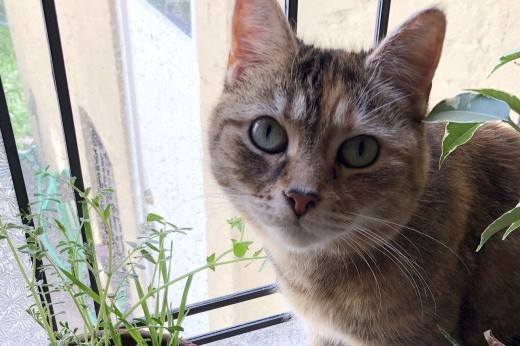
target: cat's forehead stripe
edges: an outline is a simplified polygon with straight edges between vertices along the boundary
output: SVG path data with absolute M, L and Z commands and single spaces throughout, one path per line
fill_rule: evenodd
M 303 119 L 307 110 L 306 107 L 306 98 L 305 93 L 301 90 L 297 90 L 294 94 L 292 101 L 292 108 L 290 111 L 290 115 L 292 119 L 297 121 Z
M 282 114 L 282 113 L 286 107 L 287 101 L 287 97 L 285 93 L 282 89 L 279 88 L 275 91 L 274 96 L 274 110 L 275 114 Z
M 333 123 L 337 125 L 341 125 L 345 123 L 346 118 L 352 118 L 352 115 L 348 113 L 350 107 L 350 103 L 348 99 L 340 99 L 335 108 L 333 113 L 332 114 L 332 119 Z

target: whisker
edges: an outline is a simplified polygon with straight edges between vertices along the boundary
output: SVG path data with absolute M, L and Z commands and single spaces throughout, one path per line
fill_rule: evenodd
M 375 265 L 382 277 L 383 277 L 383 275 L 375 260 L 371 254 L 367 252 L 363 251 L 363 249 L 361 248 L 357 248 L 357 247 L 353 245 L 356 244 L 356 240 L 352 237 L 353 244 L 351 244 L 354 250 L 357 254 L 367 265 L 375 281 L 377 290 L 377 295 L 379 299 L 380 306 L 379 307 L 379 312 L 381 312 L 383 308 L 382 307 L 382 298 L 381 287 L 375 273 L 367 259 L 365 258 L 364 253 L 367 254 Z
M 416 233 L 436 243 L 446 249 L 460 261 L 464 266 L 469 274 L 470 272 L 469 268 L 461 257 L 452 249 L 441 241 L 430 235 L 413 228 L 390 221 L 379 218 L 356 213 L 346 212 L 348 214 L 355 216 L 357 216 L 371 220 L 383 223 L 383 224 L 396 226 Z
M 417 264 L 417 263 L 409 253 L 403 248 L 399 246 L 404 252 L 404 255 L 398 248 L 391 244 L 383 238 L 367 229 L 364 229 L 366 236 L 372 237 L 380 244 L 386 248 L 392 251 L 397 255 L 402 258 L 412 271 L 416 274 L 424 288 L 425 294 L 429 293 L 434 303 L 434 309 L 436 312 L 436 301 L 433 292 L 424 277 L 422 273 L 426 274 L 423 268 Z

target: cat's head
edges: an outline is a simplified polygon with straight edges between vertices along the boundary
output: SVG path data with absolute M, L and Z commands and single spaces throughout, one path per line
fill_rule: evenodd
M 231 51 L 223 94 L 212 116 L 210 127 L 210 146 L 212 171 L 237 208 L 256 224 L 266 241 L 294 249 L 314 248 L 338 239 L 347 239 L 373 225 L 385 225 L 385 238 L 397 233 L 395 225 L 407 223 L 424 186 L 429 164 L 428 151 L 422 121 L 426 111 L 431 82 L 440 57 L 446 24 L 444 15 L 438 9 L 428 9 L 409 19 L 371 52 L 352 52 L 320 49 L 304 44 L 296 38 L 275 0 L 237 0 L 233 19 Z

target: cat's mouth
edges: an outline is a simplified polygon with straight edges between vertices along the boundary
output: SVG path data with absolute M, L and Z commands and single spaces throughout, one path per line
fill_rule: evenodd
M 282 242 L 291 248 L 297 250 L 301 250 L 311 248 L 323 242 L 320 236 L 308 230 L 300 224 L 300 220 L 296 220 L 293 224 L 288 226 L 282 227 L 277 230 L 278 236 Z
M 278 225 L 269 228 L 268 232 L 271 239 L 277 239 L 278 243 L 282 244 L 291 249 L 301 251 L 303 250 L 316 249 L 321 247 L 338 237 L 340 232 L 331 229 L 327 231 L 322 227 L 316 227 L 314 222 L 308 222 L 307 220 L 295 219 L 283 225 Z

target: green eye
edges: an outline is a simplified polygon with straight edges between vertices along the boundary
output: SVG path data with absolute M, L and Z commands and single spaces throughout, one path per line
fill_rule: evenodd
M 338 151 L 338 161 L 345 166 L 353 168 L 362 168 L 370 165 L 377 159 L 379 152 L 379 144 L 372 136 L 361 135 L 346 140 L 341 145 Z
M 280 124 L 277 121 L 270 117 L 264 116 L 254 121 L 250 129 L 250 136 L 253 143 L 261 150 L 273 154 L 282 152 L 286 149 L 288 142 L 287 134 Z

